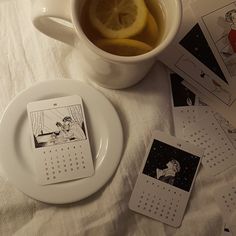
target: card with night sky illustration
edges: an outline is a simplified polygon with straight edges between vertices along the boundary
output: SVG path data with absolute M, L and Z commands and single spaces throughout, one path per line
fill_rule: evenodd
M 196 178 L 203 154 L 203 150 L 187 142 L 159 131 L 155 131 L 148 148 L 139 174 L 129 202 L 129 208 L 134 211 L 175 227 L 179 227 L 182 221 L 194 182 Z
M 161 141 L 154 139 L 146 162 L 143 170 L 143 174 L 147 175 L 153 178 L 158 179 L 164 182 L 186 191 L 190 190 L 194 177 L 197 170 L 200 159 L 201 158 L 197 156 L 183 150 L 170 145 Z
M 230 85 L 232 89 L 236 87 L 236 59 L 235 34 L 234 36 L 236 23 L 235 19 L 236 7 L 236 2 L 232 0 L 217 0 L 219 1 L 211 0 L 206 1 L 204 0 L 199 0 L 191 4 L 195 16 L 208 44 L 219 66 L 224 74 L 225 78 Z
M 196 23 L 192 29 L 187 33 L 179 43 L 179 44 L 192 54 L 195 57 L 204 64 L 217 75 L 221 79 L 227 83 L 228 83 L 219 65 L 218 64 L 214 55 L 198 23 Z
M 190 106 L 195 105 L 197 101 L 196 96 L 193 92 L 183 85 L 182 83 L 184 79 L 176 73 L 170 73 L 171 88 L 172 94 L 173 106 L 175 107 L 179 107 Z
M 233 98 L 229 88 L 228 82 L 219 66 L 213 53 L 210 48 L 208 43 L 200 27 L 197 23 L 182 39 L 177 46 L 179 50 L 183 55 L 177 59 L 175 63 L 175 67 L 191 78 L 190 83 L 193 82 L 206 91 L 208 96 L 209 95 L 213 96 L 219 100 L 224 104 L 231 105 L 233 101 Z
M 236 125 L 235 115 L 236 113 L 236 95 L 232 89 L 231 82 L 219 62 L 217 56 L 214 52 L 200 24 L 195 16 L 195 8 L 191 9 L 191 3 L 202 1 L 204 6 L 206 0 L 192 1 L 190 0 L 188 3 L 183 5 L 183 18 L 179 33 L 176 37 L 175 41 L 160 55 L 160 60 L 168 66 L 173 71 L 186 81 L 192 87 L 191 91 L 198 91 L 197 96 L 208 105 L 221 114 L 234 125 Z M 211 0 L 212 6 L 216 5 L 223 0 L 221 0 L 216 2 Z M 187 104 L 192 103 L 191 97 L 187 99 Z M 182 93 L 177 93 L 180 101 L 182 98 Z

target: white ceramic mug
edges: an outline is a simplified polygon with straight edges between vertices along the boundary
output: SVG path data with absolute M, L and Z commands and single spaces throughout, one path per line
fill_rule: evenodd
M 149 52 L 138 56 L 119 56 L 108 53 L 95 46 L 86 36 L 81 27 L 79 20 L 82 7 L 85 0 L 35 0 L 32 9 L 32 18 L 34 26 L 40 31 L 49 36 L 79 49 L 82 56 L 87 65 L 83 68 L 90 79 L 103 87 L 114 89 L 120 89 L 129 87 L 135 84 L 145 77 L 145 76 L 157 59 L 159 54 L 172 42 L 179 28 L 181 22 L 182 12 L 181 0 L 158 0 L 164 7 L 165 21 L 164 32 L 162 40 L 156 48 Z M 54 20 L 53 18 L 61 19 L 72 23 L 71 27 Z

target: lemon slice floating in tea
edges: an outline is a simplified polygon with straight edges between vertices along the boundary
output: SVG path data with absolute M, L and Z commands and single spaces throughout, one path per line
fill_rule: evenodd
M 146 24 L 148 11 L 144 0 L 91 0 L 89 8 L 89 17 L 92 24 L 104 37 L 109 38 L 127 38 L 135 35 L 142 31 L 142 30 Z
M 143 41 L 148 44 L 152 46 L 156 46 L 158 42 L 159 34 L 159 30 L 156 22 L 154 18 L 151 13 L 149 13 L 147 18 L 147 22 L 146 25 L 142 31 L 138 34 L 133 37 L 133 39 L 140 40 L 138 41 Z
M 121 56 L 135 56 L 143 54 L 148 52 L 152 50 L 152 47 L 149 45 L 143 42 L 137 40 L 131 39 L 102 39 L 95 42 L 95 44 L 100 48 L 110 53 L 115 54 Z

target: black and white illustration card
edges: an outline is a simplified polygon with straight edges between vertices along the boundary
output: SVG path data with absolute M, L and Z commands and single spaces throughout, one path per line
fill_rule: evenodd
M 227 81 L 219 65 L 218 64 L 214 55 L 198 23 L 196 23 L 188 32 L 184 34 L 184 36 L 179 42 L 180 45 L 193 56 L 199 60 L 200 62 L 206 66 L 213 72 L 222 80 L 227 83 Z
M 208 43 L 198 23 L 193 27 L 183 38 L 178 45 L 179 51 L 184 54 L 176 61 L 175 66 L 184 73 L 188 75 L 197 85 L 200 88 L 211 96 L 223 103 L 229 106 L 232 104 L 234 98 L 229 90 L 229 86 L 227 81 L 218 64 L 213 53 L 210 48 Z
M 195 17 L 193 12 L 188 4 L 192 5 L 194 1 L 190 1 L 184 5 L 184 13 L 180 33 L 177 38 L 177 40 L 162 54 L 160 59 L 172 70 L 182 77 L 186 81 L 197 90 L 198 90 L 203 97 L 206 98 L 206 103 L 223 115 L 227 119 L 236 126 L 236 119 L 234 118 L 236 114 L 236 106 L 235 93 L 232 93 L 231 86 L 231 81 L 225 74 L 223 69 L 219 64 L 215 54 L 208 42 L 204 32 L 200 26 L 200 24 Z
M 186 33 L 176 46 L 181 54 L 173 66 L 187 76 L 188 76 L 188 82 L 192 83 L 196 87 L 209 96 L 213 97 L 215 100 L 228 106 L 231 106 L 235 98 L 230 91 L 230 86 L 229 88 L 228 82 L 223 73 L 217 62 L 215 57 L 198 23 L 197 23 Z
M 236 50 L 235 43 L 235 26 L 236 22 L 235 18 L 236 8 L 236 1 L 230 0 L 220 0 L 216 1 L 212 0 L 206 1 L 200 0 L 191 4 L 194 9 L 194 13 L 209 44 L 226 78 L 231 86 L 233 92 L 236 87 L 236 60 L 235 54 Z
M 234 110 L 236 111 L 236 103 L 232 103 L 234 104 L 232 106 L 227 108 L 228 107 L 224 105 L 216 102 L 214 99 L 207 97 L 201 93 L 198 89 L 191 84 L 184 80 L 182 83 L 185 86 L 200 98 L 199 103 L 199 104 L 203 105 L 198 108 L 198 112 L 199 116 L 197 117 L 197 120 L 199 120 L 198 118 L 199 118 L 203 119 L 205 114 L 213 114 L 218 113 L 227 124 L 231 127 L 230 129 L 234 130 L 233 126 L 234 127 L 236 127 L 236 122 Z M 210 106 L 206 106 L 206 104 L 208 105 Z M 235 137 L 234 135 L 231 136 Z
M 82 100 L 79 96 L 75 95 L 71 96 L 39 101 L 30 103 L 27 106 L 33 151 L 35 156 L 35 160 L 38 177 L 38 182 L 43 185 L 66 181 L 79 178 L 91 176 L 94 172 L 92 157 L 84 112 Z
M 142 166 L 141 171 L 138 176 L 136 183 L 129 202 L 129 208 L 134 211 L 175 227 L 180 226 L 197 173 L 201 162 L 201 158 L 203 154 L 203 150 L 182 140 L 158 131 L 155 131 L 153 135 L 151 142 L 147 150 Z

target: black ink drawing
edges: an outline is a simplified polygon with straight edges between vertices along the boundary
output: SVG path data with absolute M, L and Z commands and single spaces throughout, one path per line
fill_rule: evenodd
M 32 126 L 34 138 L 35 148 L 50 146 L 58 144 L 62 144 L 70 142 L 77 141 L 86 140 L 86 133 L 84 119 L 82 111 L 81 105 L 74 105 L 70 106 L 58 108 L 39 111 L 32 112 L 30 114 Z
M 194 93 L 193 93 L 182 84 L 183 78 L 181 78 L 178 74 L 174 73 L 172 73 L 170 74 L 172 93 L 174 107 L 183 106 L 188 106 L 195 105 L 195 97 Z
M 214 55 L 210 48 L 210 47 L 199 25 L 200 24 L 196 24 L 180 42 L 179 44 L 188 51 L 206 66 L 220 78 L 227 83 L 227 81 L 221 69 L 218 64 Z
M 164 182 L 168 183 L 172 185 L 174 184 L 176 174 L 180 172 L 181 168 L 179 162 L 174 159 L 171 159 L 171 160 L 167 162 L 166 167 L 165 169 L 156 169 L 157 179 L 158 179 Z
M 221 7 L 217 9 L 215 9 L 201 17 L 204 25 L 210 37 L 210 42 L 211 40 L 213 50 L 217 49 L 213 52 L 218 55 L 218 61 L 225 64 L 226 68 L 231 76 L 236 76 L 236 18 L 236 3 L 232 2 Z
M 151 148 L 146 162 L 143 170 L 143 174 L 147 175 L 154 178 L 166 183 L 174 186 L 186 191 L 189 191 L 191 187 L 198 165 L 200 160 L 200 158 L 173 146 L 169 145 L 158 140 L 154 140 Z
M 182 56 L 176 64 L 176 67 L 183 71 L 183 72 L 189 76 L 196 82 L 218 98 L 223 102 L 229 106 L 232 102 L 232 97 L 230 92 L 224 88 L 221 84 L 217 82 L 215 78 L 212 77 L 204 71 L 203 72 L 202 68 L 190 59 L 185 56 Z

